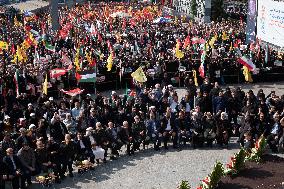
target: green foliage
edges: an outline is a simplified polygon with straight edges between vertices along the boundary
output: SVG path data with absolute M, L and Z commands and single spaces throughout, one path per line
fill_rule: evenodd
M 239 152 L 237 153 L 232 157 L 231 156 L 231 161 L 228 165 L 227 163 L 227 169 L 225 170 L 225 174 L 229 174 L 234 175 L 238 174 L 240 170 L 244 168 L 247 155 L 245 150 L 243 149 L 245 148 L 241 148 Z
M 182 181 L 179 187 L 177 188 L 180 189 L 190 189 L 191 188 L 188 182 L 189 181 L 182 180 Z
M 210 188 L 215 188 L 218 184 L 224 174 L 224 170 L 223 166 L 221 162 L 217 162 L 211 174 L 209 175 L 210 179 Z
M 237 153 L 235 157 L 236 161 L 235 162 L 235 166 L 234 166 L 236 170 L 237 174 L 241 169 L 243 169 L 245 165 L 246 151 L 245 152 L 244 148 L 240 148 L 242 149 L 238 152 L 240 153 Z
M 261 158 L 267 145 L 267 141 L 262 135 L 257 142 L 256 140 L 255 147 L 251 149 L 251 153 L 247 155 L 247 160 L 259 163 L 261 160 Z

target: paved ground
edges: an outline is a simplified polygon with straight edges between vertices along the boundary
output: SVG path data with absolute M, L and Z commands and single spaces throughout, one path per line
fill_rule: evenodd
M 110 161 L 106 164 L 100 165 L 93 171 L 80 176 L 78 175 L 73 178 L 67 178 L 62 184 L 54 185 L 55 189 L 64 188 L 85 189 L 89 188 L 104 189 L 175 189 L 178 184 L 182 180 L 188 180 L 191 186 L 195 187 L 199 184 L 199 180 L 203 178 L 210 173 L 214 164 L 218 160 L 225 164 L 229 161 L 229 157 L 238 151 L 238 146 L 235 142 L 237 138 L 233 138 L 229 149 L 222 149 L 215 147 L 212 149 L 200 149 L 194 150 L 189 147 L 179 152 L 173 150 L 156 152 L 151 149 L 139 152 L 134 156 L 124 156 L 115 161 Z M 251 85 L 251 84 L 240 86 L 247 92 L 250 88 L 256 93 L 261 87 L 267 95 L 274 89 L 278 95 L 284 94 L 284 82 L 280 83 L 264 83 Z M 185 91 L 184 89 L 178 89 L 178 94 L 183 95 Z M 103 93 L 106 94 L 110 94 L 110 91 Z M 39 188 L 39 185 L 32 187 L 35 188 Z M 122 94 L 124 90 L 122 90 L 118 93 Z
M 178 184 L 182 180 L 188 180 L 192 186 L 197 186 L 200 179 L 203 179 L 207 174 L 211 172 L 213 166 L 216 161 L 220 161 L 224 164 L 229 161 L 229 157 L 234 153 L 238 151 L 238 146 L 234 141 L 228 149 L 221 149 L 216 147 L 199 149 L 194 150 L 190 147 L 188 147 L 179 152 L 172 149 L 166 151 L 162 149 L 160 152 L 156 152 L 150 147 L 144 151 L 137 152 L 134 156 L 130 156 L 124 155 L 117 160 L 113 161 L 108 161 L 108 163 L 99 165 L 94 171 L 91 171 L 82 175 L 75 175 L 74 179 L 68 178 L 62 183 L 54 185 L 54 189 L 66 188 L 71 189 L 85 189 L 89 188 L 104 189 L 133 189 L 131 188 L 140 189 L 175 189 Z M 39 186 L 34 186 L 35 188 L 39 188 Z

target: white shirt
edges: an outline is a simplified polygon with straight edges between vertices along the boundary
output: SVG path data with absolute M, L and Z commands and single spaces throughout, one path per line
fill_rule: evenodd
M 95 141 L 93 136 L 89 136 L 89 138 L 91 142 L 92 145 L 93 143 L 94 145 Z
M 191 108 L 189 104 L 190 103 L 186 103 L 186 107 L 185 111 L 188 112 L 190 112 Z
M 171 104 L 170 108 L 171 108 L 172 113 L 176 113 L 177 109 L 176 111 L 176 106 L 179 104 L 177 102 L 173 101 Z
M 81 139 L 80 142 L 80 146 L 83 150 L 84 149 L 86 148 Z
M 11 157 L 10 157 L 10 158 L 12 162 L 14 169 L 15 170 L 16 170 L 16 166 L 15 162 L 12 155 Z
M 167 125 L 166 129 L 164 130 L 169 131 L 171 130 L 170 120 L 169 118 Z

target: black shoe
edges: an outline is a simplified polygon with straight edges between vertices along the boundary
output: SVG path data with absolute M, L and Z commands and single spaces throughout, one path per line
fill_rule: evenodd
M 103 163 L 107 163 L 107 161 L 104 157 L 103 162 Z
M 99 164 L 99 159 L 98 160 L 97 158 L 96 163 Z
M 117 158 L 113 156 L 111 156 L 110 159 L 113 160 L 117 160 Z
M 62 180 L 66 178 L 66 176 L 65 175 L 61 175 L 60 177 Z
M 69 173 L 69 177 L 73 178 L 74 177 L 73 173 Z
M 168 150 L 168 147 L 165 147 L 165 150 Z

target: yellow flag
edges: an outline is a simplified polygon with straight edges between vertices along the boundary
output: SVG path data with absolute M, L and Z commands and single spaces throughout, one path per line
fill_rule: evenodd
M 193 72 L 193 74 L 195 86 L 198 86 L 198 84 L 196 72 L 195 70 L 191 71 Z
M 89 64 L 93 63 L 92 62 L 92 60 L 90 55 L 87 51 L 86 53 L 86 58 Z
M 233 49 L 233 45 L 231 41 L 230 49 L 228 50 L 232 51 Z
M 46 94 L 47 96 L 47 89 L 48 85 L 47 78 L 47 73 L 45 79 L 45 80 L 43 84 L 43 89 L 42 90 L 43 94 Z
M 214 47 L 215 42 L 217 38 L 214 36 L 214 38 L 213 36 L 209 42 L 210 47 L 213 49 Z
M 76 69 L 76 71 L 79 71 L 80 69 L 79 58 L 80 52 L 78 47 L 77 49 L 74 62 Z
M 143 71 L 141 67 L 139 67 L 136 71 L 131 74 L 131 75 L 136 81 L 141 82 L 142 82 L 142 83 L 147 81 L 147 78 Z
M 222 35 L 222 40 L 224 41 L 228 39 L 226 32 L 223 32 Z
M 101 59 L 99 60 L 103 60 L 104 56 L 104 55 L 105 54 L 101 53 L 99 58 Z
M 21 62 L 26 62 L 27 60 L 27 56 L 25 50 L 26 49 L 24 49 L 18 45 L 17 44 L 17 49 L 15 54 L 14 57 L 13 61 L 14 63 Z
M 249 70 L 246 66 L 243 66 L 243 74 L 245 78 L 245 81 L 252 83 L 253 82 L 250 71 Z
M 111 71 L 113 63 L 113 59 L 112 54 L 111 52 L 107 60 L 107 66 L 108 70 L 106 71 Z
M 17 28 L 18 27 L 23 25 L 18 21 L 16 15 L 14 18 L 14 24 Z
M 0 49 L 8 50 L 8 43 L 3 41 L 0 41 Z
M 177 58 L 181 59 L 182 58 L 184 57 L 184 53 L 180 50 L 176 50 L 175 54 Z

